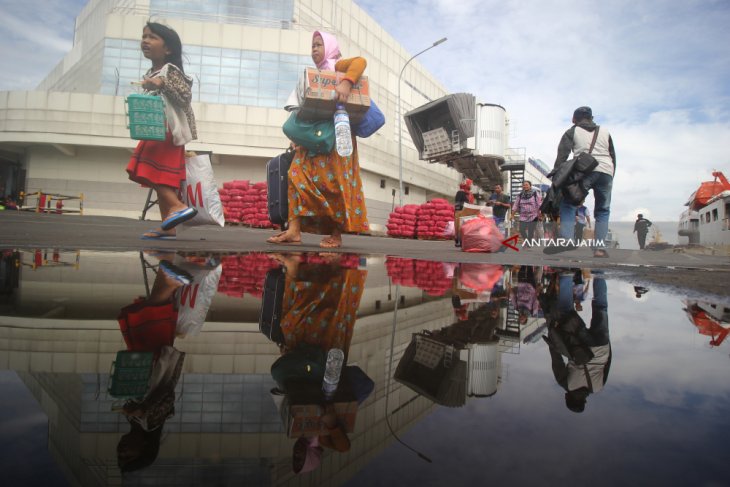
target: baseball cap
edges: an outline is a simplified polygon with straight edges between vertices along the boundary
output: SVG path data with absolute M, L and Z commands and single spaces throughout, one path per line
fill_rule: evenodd
M 574 110 L 573 118 L 578 119 L 588 118 L 592 118 L 592 110 L 590 107 L 586 106 L 582 106 Z

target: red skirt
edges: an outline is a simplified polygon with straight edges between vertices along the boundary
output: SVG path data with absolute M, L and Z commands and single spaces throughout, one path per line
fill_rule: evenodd
M 163 185 L 179 189 L 182 180 L 186 179 L 185 162 L 185 147 L 172 145 L 172 134 L 168 131 L 166 141 L 152 141 L 144 140 L 140 141 L 131 158 L 126 169 L 129 175 L 129 179 L 147 187 Z

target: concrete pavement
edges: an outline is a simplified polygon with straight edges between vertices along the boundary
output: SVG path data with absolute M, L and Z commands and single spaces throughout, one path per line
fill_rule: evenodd
M 274 231 L 239 226 L 213 227 L 195 227 L 181 231 L 176 241 L 152 241 L 139 239 L 142 233 L 157 226 L 158 222 L 111 217 L 46 214 L 28 212 L 0 211 L 0 247 L 29 249 L 36 248 L 50 248 L 123 251 L 162 248 L 180 251 L 241 252 L 320 251 L 318 235 L 304 234 L 302 245 L 295 246 L 270 244 L 265 241 Z M 658 267 L 670 269 L 689 269 L 730 271 L 730 258 L 726 256 L 699 255 L 666 251 L 644 251 L 620 249 L 611 249 L 609 258 L 594 258 L 590 249 L 582 248 L 555 255 L 545 255 L 540 248 L 513 250 L 491 254 L 467 253 L 455 248 L 452 241 L 429 241 L 358 235 L 345 235 L 343 247 L 338 251 L 362 254 L 384 254 L 409 258 L 455 262 L 473 262 L 570 267 L 606 268 L 619 267 L 627 268 Z

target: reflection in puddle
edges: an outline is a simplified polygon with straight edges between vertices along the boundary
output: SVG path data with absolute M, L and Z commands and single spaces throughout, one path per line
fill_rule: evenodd
M 730 308 L 726 307 L 721 304 L 698 300 L 685 300 L 685 310 L 690 321 L 696 326 L 699 333 L 710 338 L 709 346 L 720 346 L 730 333 Z
M 728 308 L 702 299 L 682 300 L 658 291 L 614 281 L 600 271 L 486 264 L 457 264 L 390 257 L 324 253 L 208 255 L 156 252 L 138 253 L 38 251 L 4 252 L 0 266 L 0 367 L 15 372 L 22 382 L 0 382 L 1 393 L 11 398 L 1 412 L 10 424 L 21 425 L 40 410 L 48 417 L 48 437 L 30 446 L 19 444 L 5 455 L 15 463 L 28 458 L 57 464 L 69 483 L 100 485 L 162 481 L 178 485 L 215 483 L 298 484 L 304 474 L 311 483 L 390 484 L 394 473 L 425 484 L 454 482 L 453 471 L 462 472 L 463 481 L 483 482 L 483 456 L 505 466 L 526 455 L 531 468 L 492 472 L 495 481 L 521 483 L 558 478 L 552 444 L 561 439 L 562 470 L 579 480 L 597 482 L 581 469 L 592 456 L 606 461 L 606 484 L 646 477 L 663 484 L 682 483 L 680 472 L 691 471 L 693 482 L 723 482 L 724 465 L 700 453 L 723 444 L 728 422 L 730 391 L 723 378 L 727 373 Z M 333 366 L 326 374 L 328 352 L 342 350 L 342 364 Z M 13 387 L 28 389 L 35 401 L 9 394 Z M 687 317 L 704 338 L 701 344 L 691 341 L 696 334 Z M 649 467 L 660 461 L 666 466 L 659 474 Z M 627 453 L 605 458 L 606 448 Z M 638 466 L 631 459 L 643 456 L 647 467 Z

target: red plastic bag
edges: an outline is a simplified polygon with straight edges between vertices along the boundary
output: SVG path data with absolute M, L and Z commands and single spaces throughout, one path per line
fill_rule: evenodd
M 502 278 L 504 271 L 502 265 L 492 264 L 470 263 L 462 263 L 459 267 L 459 283 L 473 291 L 478 293 L 491 292 L 497 282 Z
M 460 229 L 461 235 L 462 250 L 466 252 L 496 252 L 501 248 L 503 236 L 496 225 L 493 218 L 485 217 L 480 215 L 462 224 Z

